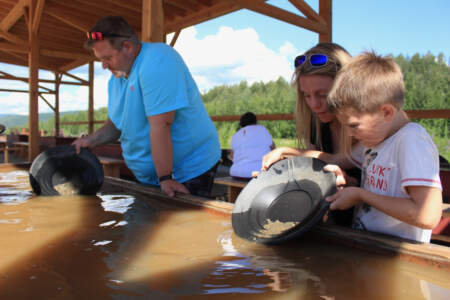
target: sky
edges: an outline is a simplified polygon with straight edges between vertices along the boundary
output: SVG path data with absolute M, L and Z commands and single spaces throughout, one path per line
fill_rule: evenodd
M 174 48 L 180 53 L 191 71 L 202 94 L 217 85 L 233 85 L 245 80 L 251 84 L 258 81 L 266 82 L 277 79 L 281 76 L 290 82 L 293 71 L 293 59 L 316 44 L 318 40 L 318 34 L 245 9 L 234 13 L 182 30 Z M 423 55 L 430 53 L 436 56 L 443 52 L 446 61 L 450 61 L 450 0 L 333 0 L 333 24 L 332 41 L 346 48 L 353 56 L 370 49 L 384 55 L 402 55 L 410 57 L 416 54 Z M 60 111 L 86 110 L 88 106 L 88 88 L 63 85 L 60 92 Z M 0 92 L 1 114 L 28 114 L 28 94 L 18 93 Z M 111 73 L 102 69 L 100 63 L 95 63 L 94 99 L 95 109 L 107 106 L 107 82 Z M 0 70 L 16 76 L 29 77 L 27 68 L 0 63 Z M 27 85 L 16 81 L 0 80 L 0 88 L 27 89 Z M 272 0 L 268 3 L 299 14 L 298 10 L 286 0 Z M 87 65 L 70 71 L 81 78 L 87 78 Z M 52 112 L 45 102 L 39 101 L 39 113 Z M 40 71 L 40 78 L 54 79 L 54 75 L 50 72 Z M 319 0 L 307 0 L 308 4 L 317 11 Z M 52 96 L 44 96 L 53 104 Z M 166 39 L 170 42 L 172 35 Z

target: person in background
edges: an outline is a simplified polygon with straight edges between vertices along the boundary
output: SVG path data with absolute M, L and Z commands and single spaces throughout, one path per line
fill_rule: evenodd
M 439 175 L 439 157 L 437 149 L 431 138 L 423 127 L 416 123 L 410 122 L 402 108 L 405 94 L 402 71 L 392 58 L 382 57 L 370 51 L 354 58 L 344 66 L 336 78 L 334 86 L 328 94 L 327 103 L 331 110 L 335 111 L 338 119 L 344 127 L 346 135 L 342 141 L 346 148 L 350 148 L 350 138 L 354 138 L 362 142 L 364 149 L 359 157 L 353 157 L 352 161 L 357 162 L 362 168 L 361 187 L 345 187 L 325 200 L 331 203 L 330 210 L 341 210 L 356 206 L 353 228 L 387 234 L 425 243 L 430 241 L 433 228 L 439 223 L 442 212 L 442 188 Z M 338 185 L 346 185 L 346 174 L 338 167 L 329 165 L 325 169 L 336 173 Z
M 239 130 L 232 136 L 231 143 L 230 158 L 232 159 L 233 163 L 230 169 L 230 175 L 234 177 L 248 178 L 252 178 L 252 172 L 260 170 L 263 156 L 276 147 L 275 146 L 271 135 L 263 125 L 258 125 L 256 115 L 251 112 L 247 112 L 241 116 L 239 124 Z
M 108 119 L 102 127 L 92 134 L 73 141 L 78 151 L 82 147 L 94 148 L 99 145 L 114 141 L 120 138 L 123 156 L 128 167 L 139 181 L 145 184 L 158 185 L 168 196 L 174 196 L 176 192 L 208 196 L 212 188 L 214 175 L 221 153 L 217 132 L 201 100 L 199 90 L 181 56 L 171 47 L 163 43 L 152 43 L 140 42 L 135 31 L 121 16 L 108 16 L 99 20 L 88 34 L 88 39 L 84 46 L 88 49 L 92 49 L 96 57 L 101 61 L 103 68 L 110 70 L 112 74 L 108 84 Z

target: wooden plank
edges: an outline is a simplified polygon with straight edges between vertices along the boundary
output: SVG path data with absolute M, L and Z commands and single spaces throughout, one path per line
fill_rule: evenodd
M 0 36 L 13 43 L 16 44 L 24 46 L 29 47 L 28 42 L 20 38 L 16 35 L 2 30 L 0 28 Z
M 326 22 L 325 26 L 326 30 L 323 32 L 319 32 L 319 42 L 332 42 L 332 0 L 319 0 L 319 14 Z
M 3 50 L 21 53 L 27 53 L 30 51 L 30 47 L 27 43 L 27 45 L 20 45 L 4 42 L 0 42 L 0 49 Z
M 214 179 L 214 183 L 221 184 L 229 186 L 233 186 L 243 188 L 247 185 L 250 180 L 242 180 L 234 178 L 230 176 L 226 176 L 228 177 L 218 177 Z
M 61 58 L 82 60 L 87 62 L 96 58 L 93 55 L 80 53 L 74 52 L 68 52 L 50 49 L 42 48 L 40 50 L 40 54 L 45 56 Z
M 351 248 L 357 248 L 374 253 L 379 253 L 387 255 L 395 255 L 401 258 L 412 262 L 445 269 L 450 270 L 450 247 L 431 244 L 410 243 L 410 241 L 399 238 L 332 225 L 316 225 L 307 234 L 312 237 L 322 240 L 328 241 L 347 246 Z M 124 192 L 131 191 L 146 195 L 152 199 L 166 201 L 170 201 L 174 203 L 185 204 L 201 207 L 211 212 L 215 212 L 227 215 L 231 215 L 234 204 L 188 195 L 184 195 L 178 194 L 174 197 L 170 197 L 164 194 L 160 189 L 121 179 L 109 177 L 105 179 L 105 184 L 121 188 Z
M 88 78 L 89 76 L 89 80 L 88 91 L 89 89 L 88 96 L 89 97 L 88 104 L 88 133 L 91 134 L 94 132 L 94 62 L 90 60 L 89 65 L 89 73 Z
M 49 15 L 58 20 L 83 32 L 87 32 L 89 31 L 91 27 L 89 24 L 85 23 L 73 16 L 73 14 L 67 14 L 65 10 L 61 7 L 60 6 L 56 7 L 53 2 L 52 6 L 51 6 L 45 9 L 44 13 Z
M 179 31 L 176 31 L 171 41 L 172 42 L 170 44 L 173 48 L 180 34 L 181 30 L 177 30 Z
M 307 18 L 315 20 L 323 24 L 327 24 L 326 20 L 324 19 L 317 13 L 303 0 L 289 0 L 289 2 L 305 15 Z
M 37 0 L 36 7 L 34 11 L 32 26 L 31 25 L 32 31 L 35 35 L 36 34 L 39 32 L 39 28 L 41 20 L 41 18 L 45 3 L 45 0 Z
M 36 33 L 30 31 L 29 36 L 29 42 L 31 47 L 31 51 L 29 53 L 29 79 L 30 77 L 29 86 L 29 128 L 30 130 L 29 143 L 28 159 L 31 163 L 37 157 L 40 151 L 39 146 L 39 136 L 38 97 L 39 93 L 38 89 L 39 67 L 39 39 Z M 34 9 L 30 10 L 30 14 L 33 15 L 33 10 Z
M 241 9 L 241 7 L 232 1 L 229 2 L 225 1 L 226 2 L 221 2 L 209 8 L 197 9 L 196 12 L 190 14 L 184 18 L 178 18 L 173 21 L 164 23 L 165 31 L 167 33 L 174 32 L 187 27 L 221 16 L 237 10 Z
M 163 4 L 162 0 L 142 0 L 142 16 L 141 39 L 142 41 L 151 42 L 165 42 L 164 25 L 164 17 Z
M 0 24 L 0 29 L 6 32 L 8 32 L 16 23 L 24 13 L 24 7 L 28 4 L 28 0 L 19 0 L 17 3 L 9 13 L 3 19 Z
M 233 0 L 237 3 L 242 7 L 256 12 L 291 24 L 318 33 L 327 33 L 327 27 L 323 24 L 316 21 L 305 18 L 285 10 L 272 5 L 268 4 L 263 1 L 259 0 L 258 1 L 252 0 Z

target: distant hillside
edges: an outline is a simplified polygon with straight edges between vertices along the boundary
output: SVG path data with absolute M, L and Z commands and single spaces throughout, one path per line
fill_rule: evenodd
M 28 116 L 26 115 L 3 114 L 2 114 L 0 114 L 0 123 L 5 125 L 7 128 L 18 127 L 28 127 Z M 47 122 L 50 118 L 54 117 L 54 113 L 40 113 L 39 116 L 39 122 Z M 61 112 L 60 115 L 62 116 L 68 114 L 75 114 L 79 112 L 77 111 L 69 111 L 65 112 Z

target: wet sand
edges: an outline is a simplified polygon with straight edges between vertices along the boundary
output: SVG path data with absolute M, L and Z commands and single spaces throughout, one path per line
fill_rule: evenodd
M 0 173 L 0 299 L 231 299 L 244 297 L 250 299 L 450 299 L 450 275 L 447 271 L 415 264 L 393 257 L 382 256 L 311 239 L 307 237 L 279 246 L 265 246 L 243 240 L 233 234 L 230 217 L 213 214 L 194 207 L 177 207 L 137 194 L 122 194 L 105 191 L 93 197 L 72 196 L 50 197 L 37 197 L 31 194 L 26 171 Z

